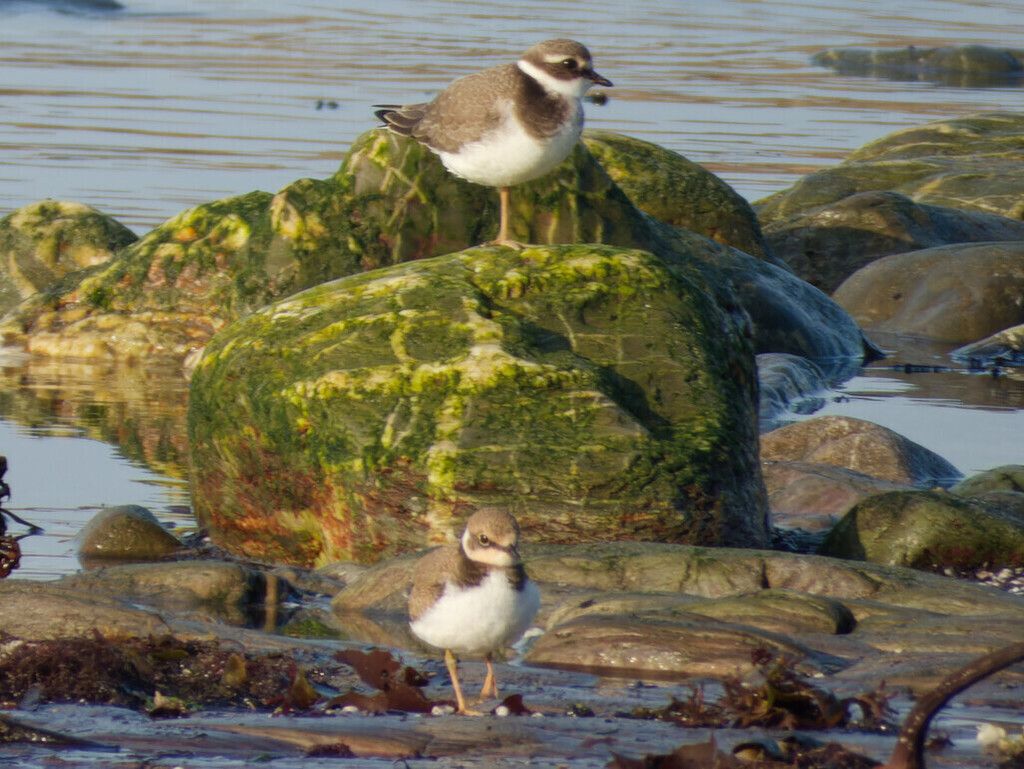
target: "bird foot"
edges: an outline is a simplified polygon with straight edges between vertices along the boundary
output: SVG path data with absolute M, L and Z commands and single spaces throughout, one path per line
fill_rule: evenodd
M 489 246 L 497 246 L 509 248 L 515 250 L 523 250 L 531 245 L 507 238 L 503 239 L 498 238 L 483 244 Z

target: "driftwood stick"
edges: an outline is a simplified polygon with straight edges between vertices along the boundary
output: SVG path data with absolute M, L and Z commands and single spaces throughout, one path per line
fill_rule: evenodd
M 990 675 L 1018 662 L 1024 661 L 1024 641 L 1002 648 L 975 660 L 946 678 L 934 689 L 920 698 L 907 716 L 901 729 L 898 741 L 888 762 L 883 769 L 924 769 L 924 743 L 929 724 L 938 711 L 954 696 Z

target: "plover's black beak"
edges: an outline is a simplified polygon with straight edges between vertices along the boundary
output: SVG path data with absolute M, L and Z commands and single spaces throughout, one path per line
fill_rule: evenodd
M 589 71 L 586 76 L 596 85 L 607 87 L 613 87 L 613 82 L 593 71 Z

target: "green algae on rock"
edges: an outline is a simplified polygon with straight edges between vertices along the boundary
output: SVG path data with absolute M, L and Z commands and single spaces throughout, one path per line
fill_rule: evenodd
M 995 213 L 1016 220 L 1024 219 L 1024 113 L 985 113 L 936 121 L 896 131 L 853 152 L 838 166 L 807 175 L 790 188 L 757 203 L 758 216 L 766 230 L 771 223 L 800 211 L 832 203 L 855 193 L 873 190 L 893 190 L 918 202 L 965 210 Z M 776 253 L 783 260 L 787 255 Z
M 141 358 L 163 354 L 181 357 L 202 344 L 231 318 L 261 305 L 275 295 L 274 281 L 261 269 L 271 237 L 266 209 L 271 196 L 259 192 L 196 207 L 177 215 L 100 266 L 70 274 L 58 284 L 32 296 L 7 315 L 0 324 L 0 333 L 8 344 L 22 340 L 29 352 L 59 357 L 108 358 Z
M 821 548 L 823 554 L 929 570 L 940 570 L 945 567 L 965 569 L 1020 566 L 1024 556 L 1024 516 L 952 494 L 927 491 L 894 491 L 870 497 L 854 506 L 828 534 Z
M 894 49 L 832 48 L 818 52 L 810 58 L 813 64 L 834 69 L 841 74 L 862 76 L 867 75 L 900 80 L 927 81 L 960 88 L 1002 86 L 1019 83 L 1024 76 L 1024 50 L 971 44 L 952 47 L 910 46 Z
M 415 142 L 376 128 L 357 138 L 336 174 L 327 180 L 300 179 L 273 195 L 261 191 L 205 204 L 175 216 L 101 266 L 73 273 L 52 287 L 25 300 L 0 321 L 3 342 L 54 357 L 133 359 L 163 355 L 181 359 L 199 349 L 224 325 L 269 302 L 338 277 L 416 259 L 456 252 L 485 240 L 496 226 L 496 191 L 459 180 L 447 173 L 435 155 Z M 863 351 L 857 326 L 826 296 L 799 290 L 796 279 L 777 265 L 725 245 L 710 250 L 703 236 L 664 223 L 638 209 L 582 142 L 553 173 L 515 188 L 512 237 L 536 244 L 600 243 L 647 250 L 664 258 L 681 249 L 710 264 L 711 284 L 722 284 L 720 272 L 728 266 L 734 284 L 752 283 L 740 303 L 755 320 L 760 349 L 806 355 L 859 357 Z M 763 241 L 748 206 L 714 176 L 657 146 L 611 134 L 602 134 L 590 142 L 627 189 L 642 197 L 642 205 L 713 239 L 764 257 Z M 654 206 L 659 192 L 680 186 L 686 191 L 669 199 L 671 210 Z M 722 288 L 715 297 L 735 305 L 736 294 Z M 779 319 L 788 326 L 781 332 L 770 325 Z
M 800 211 L 769 223 L 764 230 L 769 242 L 778 253 L 785 254 L 787 262 L 796 274 L 829 294 L 859 269 L 885 256 L 951 244 L 1024 240 L 1024 222 L 992 213 L 965 210 L 914 202 L 904 195 L 890 191 L 867 191 L 853 194 L 823 205 Z
M 607 131 L 587 130 L 582 138 L 586 147 L 597 159 L 608 174 L 638 208 L 658 220 L 670 225 L 687 229 L 721 243 L 729 245 L 758 258 L 775 260 L 762 234 L 759 222 L 749 203 L 720 178 L 679 154 L 655 144 L 632 137 Z
M 136 235 L 112 218 L 87 205 L 75 202 L 46 200 L 25 206 L 0 219 L 0 313 L 5 312 L 23 299 L 51 285 L 67 273 L 106 262 L 117 252 L 137 239 Z
M 513 250 L 482 248 L 339 279 L 270 305 L 227 328 L 210 343 L 193 376 L 189 426 L 195 514 L 229 550 L 306 565 L 344 559 L 368 562 L 447 539 L 464 513 L 483 504 L 507 504 L 526 530 L 552 541 L 627 538 L 752 545 L 766 540 L 764 491 L 757 467 L 754 359 L 743 327 L 708 297 L 702 272 L 642 251 L 590 245 Z

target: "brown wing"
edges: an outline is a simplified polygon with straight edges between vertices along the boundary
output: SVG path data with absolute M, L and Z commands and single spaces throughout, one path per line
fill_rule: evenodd
M 430 103 L 404 106 L 397 109 L 383 109 L 376 113 L 396 133 L 412 137 L 436 151 L 455 152 L 462 145 L 497 127 L 506 117 L 502 104 L 512 100 L 524 76 L 513 62 L 458 79 L 444 90 Z
M 447 575 L 454 569 L 458 555 L 458 546 L 447 546 L 435 549 L 422 557 L 414 568 L 412 588 L 410 594 L 408 606 L 410 621 L 416 621 L 443 593 Z

